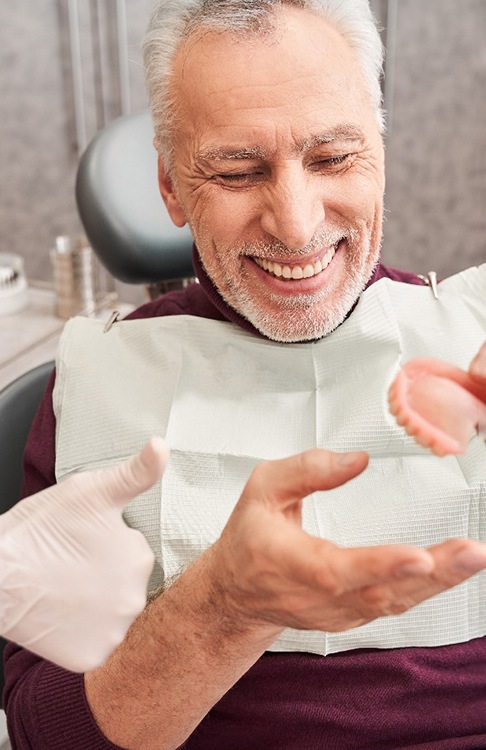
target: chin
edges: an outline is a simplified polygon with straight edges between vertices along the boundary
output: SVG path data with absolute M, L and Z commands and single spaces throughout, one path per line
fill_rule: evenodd
M 240 295 L 237 303 L 229 297 L 225 300 L 244 317 L 262 334 L 270 340 L 283 343 L 295 343 L 318 340 L 328 335 L 341 325 L 357 302 L 374 270 L 374 263 L 363 273 L 352 279 L 338 289 L 331 290 L 325 288 L 311 295 L 302 295 L 286 298 L 276 297 L 261 304 L 249 295 Z
M 270 320 L 256 315 L 253 320 L 246 316 L 258 331 L 272 341 L 283 343 L 300 343 L 318 340 L 330 334 L 343 322 L 352 305 L 346 311 L 333 315 L 327 315 L 325 320 L 317 320 L 315 314 L 311 313 L 306 317 L 301 314 L 297 316 L 281 314 L 278 320 Z
M 378 248 L 370 249 L 370 238 L 362 239 L 357 235 L 352 242 L 346 242 L 346 252 L 337 253 L 323 272 L 323 280 L 320 287 L 311 291 L 303 291 L 286 294 L 264 286 L 243 268 L 233 269 L 232 274 L 227 270 L 222 274 L 220 268 L 205 268 L 220 292 L 226 303 L 251 323 L 263 335 L 274 342 L 291 343 L 315 341 L 328 335 L 341 325 L 355 305 L 372 275 L 378 261 L 379 253 Z

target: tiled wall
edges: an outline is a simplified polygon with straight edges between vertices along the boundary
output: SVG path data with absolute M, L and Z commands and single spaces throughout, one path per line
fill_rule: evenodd
M 486 259 L 486 0 L 372 0 L 373 9 L 384 26 L 391 19 L 391 26 L 383 32 L 389 43 L 388 75 L 393 84 L 387 91 L 392 125 L 387 140 L 387 181 L 384 259 L 388 263 L 420 272 L 435 270 L 443 276 Z M 18 0 L 0 5 L 0 250 L 18 252 L 26 258 L 28 274 L 35 279 L 51 279 L 48 251 L 56 235 L 80 231 L 72 192 L 78 155 L 68 23 L 69 0 Z M 114 0 L 78 0 L 87 138 L 101 122 L 121 113 Z M 132 109 L 145 105 L 138 47 L 152 0 L 126 0 Z M 100 107 L 99 64 L 104 69 L 104 114 Z M 103 50 L 97 48 L 94 32 L 97 16 Z

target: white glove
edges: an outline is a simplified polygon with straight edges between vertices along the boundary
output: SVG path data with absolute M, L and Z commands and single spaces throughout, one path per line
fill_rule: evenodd
M 167 462 L 168 451 L 162 438 L 151 438 L 141 453 L 113 468 L 101 471 L 80 473 L 21 502 L 0 518 L 0 633 L 7 638 L 72 671 L 84 672 L 99 666 L 123 639 L 129 626 L 146 604 L 146 587 L 153 565 L 153 555 L 143 536 L 125 524 L 121 515 L 125 504 L 159 480 Z

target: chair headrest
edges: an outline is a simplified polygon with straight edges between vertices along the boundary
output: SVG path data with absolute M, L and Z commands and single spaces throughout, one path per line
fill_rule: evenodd
M 81 158 L 76 181 L 76 199 L 81 220 L 92 248 L 103 264 L 115 278 L 128 283 L 149 283 L 190 277 L 194 275 L 192 264 L 192 236 L 188 227 L 178 228 L 171 221 L 158 189 L 157 166 L 157 154 L 153 144 L 153 129 L 149 112 L 145 111 L 117 119 L 97 134 Z

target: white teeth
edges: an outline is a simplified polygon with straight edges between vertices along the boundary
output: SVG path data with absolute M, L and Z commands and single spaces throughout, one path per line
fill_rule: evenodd
M 312 264 L 308 264 L 304 267 L 303 272 L 303 277 L 305 278 L 309 278 L 313 276 L 315 272 L 314 273 L 314 268 Z
M 328 266 L 335 254 L 338 244 L 338 243 L 330 249 L 322 259 L 317 261 L 313 264 L 308 263 L 303 267 L 295 265 L 291 267 L 287 265 L 282 265 L 276 262 L 265 259 L 254 258 L 255 262 L 263 269 L 269 273 L 285 279 L 295 279 L 310 278 L 318 274 Z

